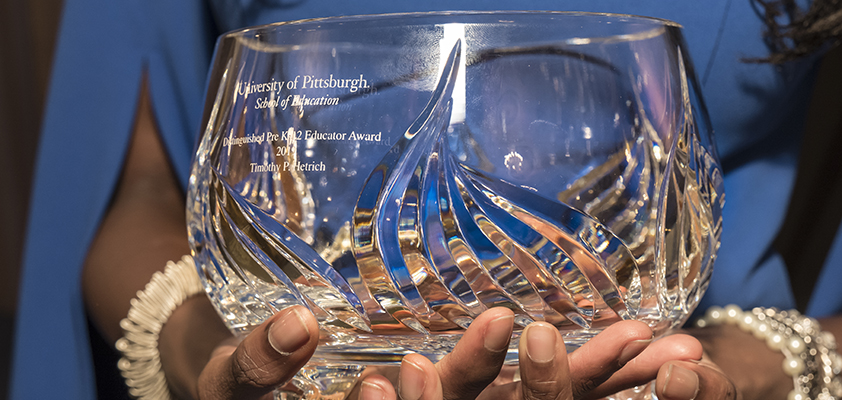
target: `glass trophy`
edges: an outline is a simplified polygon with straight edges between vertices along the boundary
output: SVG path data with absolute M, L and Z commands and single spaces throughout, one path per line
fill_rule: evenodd
M 189 237 L 200 276 L 213 304 L 231 330 L 242 336 L 276 312 L 292 305 L 305 305 L 320 320 L 321 340 L 315 356 L 294 380 L 299 393 L 276 393 L 276 398 L 341 398 L 367 365 L 398 365 L 402 356 L 415 351 L 437 361 L 451 349 L 475 317 L 490 307 L 506 307 L 514 311 L 516 325 L 508 360 L 516 363 L 518 332 L 532 321 L 544 320 L 558 327 L 571 351 L 614 322 L 631 318 L 645 322 L 659 335 L 684 323 L 706 289 L 720 237 L 723 182 L 709 123 L 679 25 L 665 20 L 622 15 L 548 12 L 453 12 L 341 17 L 258 26 L 225 34 L 218 40 L 209 77 L 200 143 L 193 164 L 187 203 Z

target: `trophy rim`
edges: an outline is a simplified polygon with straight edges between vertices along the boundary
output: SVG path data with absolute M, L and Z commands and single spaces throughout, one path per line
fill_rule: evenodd
M 537 17 L 572 17 L 593 18 L 600 17 L 620 21 L 631 21 L 652 24 L 654 29 L 670 27 L 683 30 L 683 25 L 677 22 L 663 18 L 630 14 L 603 12 L 532 10 L 495 10 L 489 11 L 467 10 L 453 10 L 447 11 L 412 12 L 363 14 L 323 17 L 282 21 L 245 27 L 229 31 L 220 35 L 220 39 L 240 37 L 254 32 L 263 31 L 284 27 L 306 26 L 320 24 L 341 24 L 351 22 L 368 22 L 427 17 L 438 17 L 443 19 L 436 24 L 455 23 L 478 23 L 475 21 L 464 21 L 465 18 L 482 17 L 510 17 L 514 18 Z M 512 22 L 504 20 L 496 22 Z

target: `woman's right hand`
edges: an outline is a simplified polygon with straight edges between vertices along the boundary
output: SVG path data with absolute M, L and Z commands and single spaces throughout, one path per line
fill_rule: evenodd
M 209 361 L 199 376 L 196 391 L 200 400 L 225 400 L 230 399 L 245 400 L 271 398 L 273 389 L 290 380 L 307 362 L 315 351 L 319 338 L 318 323 L 312 314 L 303 306 L 291 306 L 279 312 L 256 328 L 243 340 L 239 342 L 233 338 L 225 341 L 214 350 Z

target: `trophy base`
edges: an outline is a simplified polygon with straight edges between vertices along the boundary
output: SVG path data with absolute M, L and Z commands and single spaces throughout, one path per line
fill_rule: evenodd
M 307 365 L 290 381 L 296 390 L 285 390 L 279 389 L 274 392 L 274 400 L 344 400 L 355 386 L 365 367 L 364 365 L 325 365 L 313 366 Z
M 274 400 L 342 400 L 347 398 L 356 385 L 366 366 L 362 365 L 324 365 L 320 366 L 305 366 L 291 381 L 296 390 L 276 390 L 274 394 Z M 658 400 L 655 391 L 654 382 L 628 389 L 605 398 L 605 400 Z
M 366 368 L 398 368 L 404 355 L 414 353 L 423 355 L 435 363 L 451 351 L 462 334 L 446 334 L 448 335 L 428 336 L 413 335 L 385 337 L 370 337 L 359 335 L 349 342 L 338 340 L 341 336 L 333 335 L 330 340 L 323 340 L 311 360 L 293 379 L 285 388 L 276 390 L 274 396 L 274 400 L 338 400 L 345 399 L 355 387 Z M 504 364 L 509 365 L 516 365 L 518 361 L 518 345 L 520 332 L 515 332 Z M 593 336 L 593 331 L 586 335 L 578 335 L 564 339 L 569 351 L 573 351 Z M 635 399 L 656 399 L 653 397 L 640 397 Z M 388 376 L 384 369 L 377 372 Z M 625 400 L 634 397 L 621 397 Z
M 605 398 L 604 400 L 659 400 L 655 393 L 655 380 L 647 384 L 628 389 Z

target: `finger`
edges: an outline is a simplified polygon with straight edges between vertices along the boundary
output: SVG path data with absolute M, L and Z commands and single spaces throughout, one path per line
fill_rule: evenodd
M 650 328 L 644 323 L 637 321 L 624 321 L 612 325 L 570 354 L 569 359 L 571 383 L 574 397 L 578 399 L 589 396 L 595 389 L 604 383 L 616 372 L 640 354 L 652 343 L 654 336 Z M 592 396 L 596 398 L 622 390 L 625 387 L 602 387 L 604 394 Z M 650 379 L 654 379 L 657 368 L 655 368 Z
M 563 339 L 556 328 L 545 322 L 537 322 L 529 325 L 523 332 L 519 346 L 519 359 L 521 374 L 521 397 L 526 400 L 565 399 L 572 399 L 572 389 L 569 377 L 569 367 L 567 355 Z
M 366 367 L 360 375 L 357 382 L 347 396 L 348 399 L 360 399 L 362 383 L 369 379 L 375 379 L 375 382 L 382 382 L 381 378 L 385 379 L 392 391 L 395 391 L 395 385 L 398 381 L 400 366 L 398 365 L 371 365 Z
M 398 381 L 398 392 L 402 400 L 443 400 L 441 381 L 435 366 L 430 360 L 425 357 L 418 354 L 409 354 L 403 358 L 400 369 Z
M 319 338 L 318 323 L 306 308 L 299 306 L 293 306 L 281 311 L 255 329 L 230 353 L 223 351 L 217 352 L 203 371 L 199 379 L 199 391 L 201 399 L 257 399 L 288 381 L 303 367 L 315 351 Z
M 667 363 L 674 360 L 681 360 L 698 362 L 702 358 L 703 350 L 699 341 L 691 336 L 683 334 L 676 334 L 656 339 L 638 355 L 630 360 L 618 371 L 584 398 L 600 398 L 624 389 L 645 384 L 652 381 L 658 376 L 660 368 Z
M 452 400 L 463 399 L 475 399 L 484 388 L 493 382 L 499 374 L 507 353 L 512 333 L 514 316 L 511 310 L 499 307 L 490 309 L 484 312 L 473 321 L 452 352 L 447 355 L 435 365 L 439 375 L 443 378 L 442 387 L 444 399 Z
M 358 400 L 396 400 L 396 393 L 390 381 L 384 376 L 377 374 L 372 374 L 364 378 L 360 386 Z
M 738 394 L 734 385 L 719 369 L 707 362 L 672 361 L 663 365 L 659 371 L 656 382 L 656 394 L 660 399 L 667 400 L 735 400 L 739 398 Z

